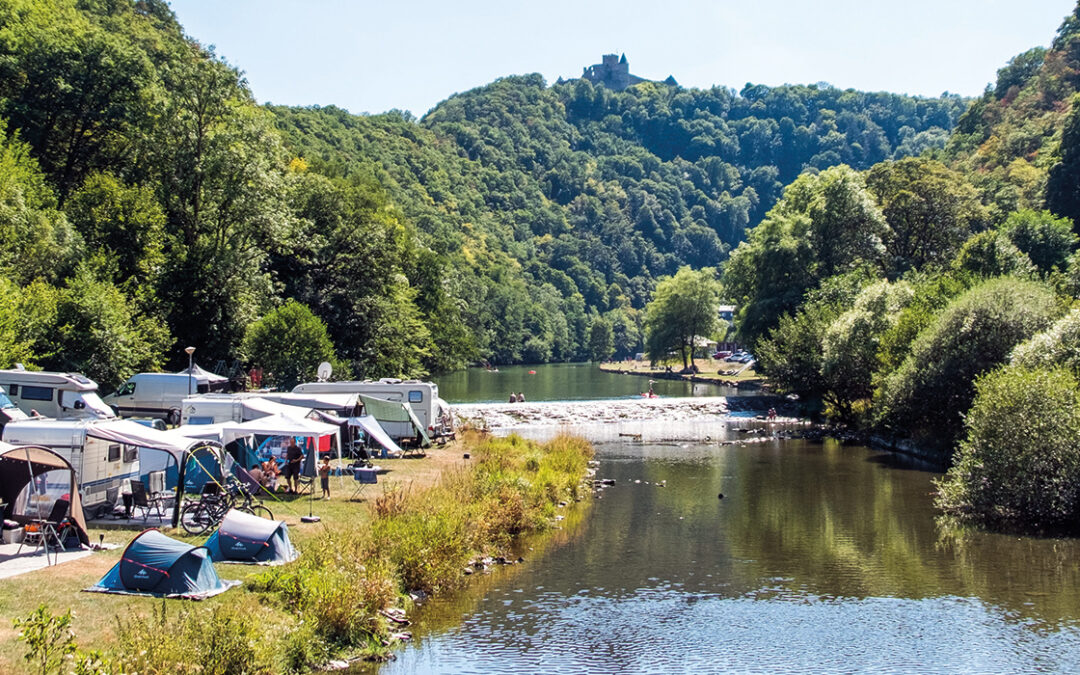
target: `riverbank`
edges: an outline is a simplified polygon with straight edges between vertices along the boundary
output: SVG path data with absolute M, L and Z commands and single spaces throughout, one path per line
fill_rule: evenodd
M 43 603 L 55 615 L 71 610 L 73 636 L 81 651 L 102 650 L 105 660 L 139 673 L 231 673 L 241 664 L 245 673 L 307 672 L 335 658 L 363 655 L 381 657 L 406 634 L 404 613 L 417 598 L 451 591 L 465 584 L 470 561 L 503 556 L 520 536 L 545 530 L 558 520 L 560 509 L 590 495 L 585 483 L 592 449 L 586 442 L 564 436 L 542 444 L 513 437 L 497 439 L 473 434 L 419 459 L 391 461 L 378 491 L 357 502 L 347 500 L 353 485 L 331 480 L 332 500 L 309 503 L 305 498 L 269 504 L 289 524 L 291 538 L 301 553 L 299 561 L 274 569 L 216 565 L 221 578 L 242 580 L 242 587 L 199 603 L 132 596 L 104 596 L 79 592 L 97 581 L 113 566 L 136 531 L 91 532 L 93 542 L 102 534 L 119 549 L 97 553 L 75 565 L 61 565 L 0 582 L 0 653 L 0 672 L 28 672 L 11 619 L 26 617 Z M 299 519 L 310 508 L 323 519 L 318 524 L 302 524 Z M 203 541 L 170 531 L 169 535 L 197 545 Z
M 600 363 L 599 368 L 603 371 L 616 374 L 644 376 L 655 380 L 678 380 L 701 383 L 710 383 L 739 388 L 754 389 L 761 388 L 765 383 L 765 378 L 758 375 L 752 366 L 743 370 L 743 364 L 731 363 L 709 359 L 699 359 L 694 362 L 700 372 L 693 374 L 684 374 L 669 371 L 663 367 L 654 367 L 647 361 L 628 360 Z

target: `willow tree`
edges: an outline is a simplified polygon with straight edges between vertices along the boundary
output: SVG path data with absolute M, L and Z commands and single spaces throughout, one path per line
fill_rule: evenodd
M 684 368 L 693 364 L 693 347 L 695 337 L 705 337 L 716 331 L 718 320 L 720 287 L 714 268 L 705 268 L 695 271 L 685 265 L 672 277 L 661 278 L 652 299 L 646 308 L 646 348 L 651 360 L 656 361 L 664 359 L 670 351 L 679 350 Z

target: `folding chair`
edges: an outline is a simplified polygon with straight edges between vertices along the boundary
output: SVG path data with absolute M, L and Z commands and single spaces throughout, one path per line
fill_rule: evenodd
M 349 500 L 356 500 L 367 486 L 377 484 L 377 474 L 375 469 L 363 467 L 352 467 L 354 480 L 356 484 L 356 488 Z
M 160 519 L 164 519 L 164 512 L 160 495 L 153 497 L 149 495 L 142 481 L 133 479 L 131 482 L 131 491 L 133 510 L 139 508 L 143 509 L 143 516 L 144 524 L 147 522 L 150 512 L 155 511 Z
M 44 549 L 46 556 L 47 564 L 51 565 L 50 546 L 54 546 L 61 551 L 64 547 L 58 532 L 62 520 L 66 517 L 70 503 L 68 499 L 59 499 L 54 502 L 50 515 L 45 519 L 32 519 L 33 529 L 27 528 L 16 555 L 20 554 L 24 545 L 33 544 L 35 550 L 40 547 Z

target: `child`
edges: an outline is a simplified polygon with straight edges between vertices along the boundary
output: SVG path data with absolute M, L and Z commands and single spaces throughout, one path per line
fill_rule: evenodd
M 320 481 L 324 500 L 330 500 L 329 480 L 330 468 L 329 457 L 327 456 L 322 458 L 322 462 L 319 468 Z

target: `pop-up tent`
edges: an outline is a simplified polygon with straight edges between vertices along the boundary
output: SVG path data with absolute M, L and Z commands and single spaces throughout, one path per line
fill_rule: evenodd
M 58 454 L 44 447 L 28 446 L 19 447 L 0 442 L 0 501 L 5 504 L 3 515 L 4 519 L 13 519 L 20 494 L 36 477 L 55 471 L 67 471 L 69 476 L 69 522 L 76 532 L 81 543 L 85 545 L 89 543 L 76 473 L 71 464 Z M 26 517 L 42 517 L 42 513 L 28 513 Z
M 208 538 L 204 544 L 214 562 L 269 565 L 278 565 L 287 563 L 296 559 L 298 555 L 289 538 L 287 526 L 284 521 L 271 520 L 233 509 L 225 515 L 217 531 Z
M 125 549 L 119 562 L 95 585 L 84 590 L 92 592 L 139 595 L 199 600 L 219 594 L 239 585 L 241 581 L 221 580 L 216 571 L 206 548 L 189 545 L 166 536 L 155 529 L 148 529 L 136 536 Z
M 360 394 L 360 397 L 364 405 L 365 413 L 377 419 L 382 427 L 395 439 L 414 437 L 418 438 L 421 446 L 426 447 L 431 445 L 431 441 L 424 428 L 409 405 L 398 401 L 391 401 L 372 396 Z

